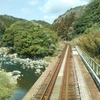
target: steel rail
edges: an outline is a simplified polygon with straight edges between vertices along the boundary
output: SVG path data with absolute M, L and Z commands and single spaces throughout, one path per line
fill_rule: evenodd
M 64 73 L 62 81 L 61 90 L 59 96 L 59 100 L 65 100 L 65 99 L 67 96 L 67 92 L 66 87 L 68 87 L 68 80 L 69 66 L 69 62 L 70 58 L 69 60 L 70 54 L 70 48 L 69 46 L 67 53 L 66 62 L 65 63 L 64 70 L 63 74 Z M 66 67 L 66 65 L 67 65 L 67 66 Z
M 63 74 L 64 73 L 62 82 L 61 89 L 59 96 L 59 100 L 81 100 L 80 95 L 79 85 L 77 83 L 77 77 L 75 72 L 74 61 L 73 63 L 73 58 L 71 50 L 71 49 L 70 45 L 69 48 L 67 52 L 66 62 L 64 68 L 65 66 L 64 70 Z
M 66 51 L 67 45 L 65 47 L 63 50 L 62 54 L 59 57 L 60 58 L 56 66 L 54 67 L 55 69 L 53 70 L 54 71 L 49 73 L 48 77 L 46 77 L 46 79 L 43 84 L 43 82 L 38 92 L 37 92 L 36 96 L 34 97 L 34 100 L 49 100 L 53 87 L 56 80 L 57 76 L 61 66 L 64 56 L 66 50 Z M 43 91 L 41 95 L 39 95 L 39 92 L 41 92 L 42 90 L 43 89 Z M 42 85 L 45 85 L 45 87 L 42 86 Z M 38 97 L 38 95 L 41 97 Z M 47 82 L 46 82 L 47 81 Z M 43 87 L 43 88 L 42 87 Z
M 66 51 L 67 45 L 64 49 L 59 62 L 55 70 L 49 83 L 47 87 L 46 86 L 46 90 L 43 95 L 41 99 L 39 100 L 49 100 L 52 90 L 54 86 L 54 84 L 55 82 L 59 71 L 64 57 Z

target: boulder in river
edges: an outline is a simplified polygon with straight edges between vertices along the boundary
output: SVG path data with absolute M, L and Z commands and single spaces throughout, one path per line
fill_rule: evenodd
M 21 74 L 21 72 L 17 70 L 14 70 L 12 73 L 12 75 L 17 75 Z

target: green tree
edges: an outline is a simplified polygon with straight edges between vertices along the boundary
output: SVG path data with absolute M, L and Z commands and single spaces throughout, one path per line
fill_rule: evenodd
M 48 47 L 52 44 L 56 45 L 54 44 L 57 42 L 57 38 L 58 38 L 54 31 L 51 30 L 47 28 L 44 28 L 38 25 L 35 25 L 31 22 L 26 21 L 26 22 L 19 21 L 15 23 L 10 26 L 11 27 L 7 29 L 4 34 L 2 38 L 2 45 L 4 46 L 13 47 L 13 50 L 20 55 L 24 57 L 29 57 L 40 56 L 42 57 L 53 54 L 53 53 L 55 49 L 53 47 L 51 52 L 51 48 Z

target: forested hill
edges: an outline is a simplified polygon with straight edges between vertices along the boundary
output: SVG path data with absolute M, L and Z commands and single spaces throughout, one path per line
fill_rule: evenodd
M 42 21 L 38 21 L 34 20 L 35 21 L 29 21 L 24 19 L 16 18 L 11 16 L 5 15 L 1 15 L 0 18 L 0 31 L 1 29 L 0 38 L 0 46 L 11 47 L 12 47 L 12 51 L 10 52 L 14 52 L 16 53 L 21 57 L 25 57 L 34 58 L 35 56 L 38 57 L 42 57 L 50 55 L 54 55 L 53 54 L 56 48 L 55 45 L 57 42 L 58 38 L 56 33 L 52 30 L 51 29 L 51 25 L 46 22 Z
M 37 21 L 35 20 L 29 21 L 22 19 L 17 18 L 17 19 L 11 16 L 7 16 L 7 15 L 0 16 L 0 33 L 4 33 L 1 38 L 0 41 L 1 39 L 0 45 L 3 46 L 13 47 L 13 51 L 25 57 L 29 56 L 30 57 L 34 55 L 35 56 L 46 56 L 51 55 L 54 53 L 55 49 L 55 45 L 58 39 L 57 34 L 61 39 L 71 40 L 75 37 L 79 35 L 91 33 L 92 34 L 86 35 L 86 36 L 79 39 L 79 41 L 78 45 L 79 45 L 90 54 L 93 58 L 97 56 L 97 59 L 100 59 L 100 40 L 99 36 L 100 30 L 99 32 L 100 26 L 100 1 L 98 0 L 92 0 L 92 2 L 90 4 L 83 6 L 72 8 L 64 13 L 64 14 L 58 17 L 58 19 L 55 19 L 55 20 L 51 28 L 51 25 L 43 21 Z
M 68 40 L 72 39 L 73 35 L 72 33 L 73 31 L 73 23 L 81 16 L 82 16 L 85 10 L 86 5 L 82 5 L 84 6 L 80 6 L 73 8 L 72 8 L 64 13 L 65 14 L 61 15 L 56 19 L 54 21 L 52 25 L 53 29 L 55 30 L 58 35 L 59 36 L 63 39 L 66 38 L 64 39 Z
M 20 21 L 24 21 L 22 22 L 27 21 L 28 21 L 28 20 L 20 18 L 15 17 L 8 15 L 4 14 L 6 15 L 0 15 L 0 33 L 2 33 L 6 30 L 4 29 L 11 27 L 9 26 L 15 22 Z M 46 27 L 50 27 L 52 26 L 48 23 L 44 21 L 38 20 L 34 20 L 30 21 L 34 23 L 32 24 L 36 24 Z
M 78 40 L 77 46 L 78 45 L 88 53 L 94 60 L 100 64 L 100 0 L 95 0 L 89 4 L 86 8 L 85 12 L 82 17 L 81 17 L 75 22 L 74 27 L 74 34 L 78 35 L 79 33 L 80 37 L 76 40 Z
M 66 40 L 71 39 L 76 35 L 81 34 L 82 34 L 89 28 L 96 26 L 99 27 L 100 25 L 100 1 L 98 0 L 94 0 L 93 2 L 93 0 L 87 5 L 81 6 L 73 8 L 69 10 L 62 15 L 61 15 L 56 19 L 55 20 L 52 25 L 54 30 L 55 30 L 60 37 L 64 39 L 66 36 Z
M 54 20 L 53 24 L 58 23 L 62 21 L 62 19 L 65 19 L 67 17 L 65 16 L 70 16 L 71 13 L 75 13 L 75 17 L 77 18 L 81 16 L 83 13 L 86 6 L 87 5 L 82 5 L 84 6 L 78 6 L 74 8 L 72 8 L 68 10 L 63 14 L 58 17 L 58 18 Z
M 66 13 L 60 16 L 55 20 L 53 24 L 52 23 L 53 28 L 59 36 L 63 39 L 70 40 L 76 37 L 80 37 L 75 39 L 77 42 L 74 41 L 74 43 L 76 43 L 78 45 L 88 53 L 93 59 L 99 63 L 100 63 L 100 0 L 91 0 L 91 1 L 88 5 L 81 7 L 76 7 L 67 11 Z
M 32 20 L 33 23 L 37 23 L 43 26 L 50 26 L 52 25 L 47 22 L 40 20 Z
M 0 33 L 4 33 L 5 29 L 10 27 L 10 25 L 17 21 L 25 21 L 25 19 L 17 18 L 12 16 L 6 15 L 0 15 Z
M 83 15 L 76 21 L 74 25 L 74 29 L 76 34 L 81 34 L 85 32 L 87 30 L 92 27 L 96 27 L 94 26 L 99 27 L 100 27 L 100 0 L 95 0 L 93 1 L 87 6 Z
M 90 55 L 94 60 L 100 64 L 100 2 L 99 0 L 95 0 L 89 4 L 86 8 L 84 14 L 75 22 L 74 27 L 74 31 L 73 33 L 77 35 L 81 35 L 80 36 L 77 40 L 78 40 L 77 46 L 78 45 Z

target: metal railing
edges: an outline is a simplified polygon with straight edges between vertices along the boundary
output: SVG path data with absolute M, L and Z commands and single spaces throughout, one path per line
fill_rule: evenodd
M 77 46 L 76 45 L 76 49 L 84 62 L 85 63 L 88 70 L 92 76 L 92 77 L 94 80 L 99 90 L 100 90 L 100 65 L 93 60 L 90 56 Z

